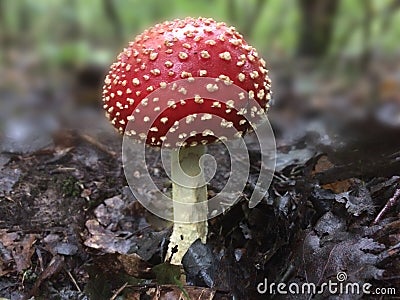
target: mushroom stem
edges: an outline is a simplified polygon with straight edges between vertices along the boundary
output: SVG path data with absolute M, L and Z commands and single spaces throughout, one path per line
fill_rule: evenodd
M 207 200 L 207 186 L 200 165 L 200 157 L 206 153 L 206 146 L 201 145 L 192 147 L 182 147 L 179 149 L 171 151 L 171 164 L 172 192 L 174 215 L 174 220 L 180 220 L 174 222 L 172 236 L 171 234 L 166 260 L 171 259 L 170 264 L 180 265 L 183 257 L 193 242 L 199 239 L 204 243 L 206 242 L 208 224 L 206 219 L 208 211 Z M 193 223 L 193 220 L 199 220 L 203 221 Z M 190 203 L 196 204 L 190 206 Z

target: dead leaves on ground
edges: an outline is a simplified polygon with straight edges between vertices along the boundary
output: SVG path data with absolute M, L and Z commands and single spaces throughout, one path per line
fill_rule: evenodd
M 94 210 L 95 219 L 86 220 L 86 227 L 89 233 L 84 243 L 87 247 L 99 250 L 104 253 L 117 253 L 121 254 L 136 253 L 145 260 L 150 260 L 160 249 L 160 245 L 166 236 L 167 230 L 154 232 L 149 223 L 147 223 L 145 216 L 145 210 L 133 196 L 130 192 L 129 188 L 125 188 L 123 194 L 107 199 Z
M 0 277 L 14 271 L 21 272 L 27 269 L 31 266 L 31 258 L 34 252 L 34 248 L 32 246 L 36 240 L 36 234 L 24 234 L 20 232 L 8 232 L 4 229 L 0 229 Z
M 109 299 L 114 296 L 122 294 L 128 299 L 142 299 L 141 297 L 148 299 L 214 299 L 215 294 L 220 299 L 231 299 L 228 294 L 212 288 L 204 287 L 185 286 L 184 272 L 181 267 L 162 262 L 161 252 L 167 231 L 154 232 L 145 220 L 139 221 L 143 216 L 143 208 L 137 205 L 137 201 L 129 194 L 124 193 L 107 199 L 94 210 L 95 219 L 91 219 L 86 222 L 88 235 L 84 243 L 87 247 L 98 250 L 99 254 L 88 269 L 89 275 L 89 281 L 84 291 L 94 299 Z M 199 276 L 192 271 L 197 269 L 199 273 L 204 273 L 203 258 L 198 261 L 193 261 L 192 255 L 185 258 L 189 261 L 196 264 L 190 268 L 193 277 Z M 198 247 L 192 249 L 197 251 Z M 133 213 L 134 218 L 129 214 Z M 212 255 L 211 251 L 208 256 Z
M 337 216 L 328 211 L 317 223 L 313 230 L 307 230 L 302 248 L 302 268 L 307 282 L 312 282 L 316 283 L 325 282 L 331 278 L 335 278 L 337 273 L 343 271 L 347 271 L 348 281 L 363 283 L 367 280 L 374 279 L 381 279 L 384 271 L 376 266 L 380 261 L 379 253 L 386 247 L 375 241 L 371 236 L 373 230 L 378 230 L 378 228 L 368 230 L 366 227 L 351 229 L 347 228 L 346 220 Z
M 330 183 L 324 184 L 321 187 L 328 190 L 332 190 L 335 193 L 343 193 L 349 191 L 349 190 L 353 183 L 354 178 L 351 178 L 343 180 L 338 180 Z M 324 172 L 334 167 L 334 164 L 328 159 L 327 155 L 321 155 L 314 166 L 313 175 Z
M 200 287 L 187 286 L 165 285 L 158 285 L 147 289 L 147 291 L 140 291 L 141 287 L 137 289 L 139 290 L 128 294 L 125 299 L 128 300 L 138 300 L 143 299 L 144 295 L 146 295 L 146 299 L 153 300 L 189 300 L 187 299 L 196 300 L 211 300 L 215 297 L 216 291 L 212 289 Z M 218 299 L 223 299 L 222 297 Z

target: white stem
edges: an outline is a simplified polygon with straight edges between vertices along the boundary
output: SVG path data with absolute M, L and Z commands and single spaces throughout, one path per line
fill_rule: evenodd
M 206 147 L 202 145 L 201 146 L 189 147 L 171 151 L 171 175 L 173 183 L 172 186 L 172 193 L 174 213 L 174 220 L 179 220 L 183 222 L 174 221 L 173 231 L 170 240 L 166 260 L 170 259 L 172 254 L 171 264 L 180 265 L 183 257 L 193 242 L 199 239 L 204 243 L 206 242 L 208 224 L 206 219 L 208 211 L 207 202 L 207 187 L 204 183 L 204 174 L 201 174 L 200 163 L 200 158 L 206 151 Z M 186 203 L 197 203 L 196 206 L 185 205 L 184 207 L 175 202 Z M 194 218 L 196 220 L 201 219 L 206 221 L 193 223 Z M 175 247 L 177 246 L 177 253 L 172 253 Z M 187 175 L 182 179 L 182 171 Z M 178 184 L 182 182 L 185 186 Z

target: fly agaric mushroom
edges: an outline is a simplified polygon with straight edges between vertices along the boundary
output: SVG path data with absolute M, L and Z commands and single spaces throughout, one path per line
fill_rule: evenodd
M 205 217 L 200 222 L 190 223 L 190 216 L 197 215 L 207 216 L 207 190 L 200 172 L 199 159 L 205 152 L 205 145 L 218 140 L 224 140 L 240 136 L 251 128 L 252 124 L 244 115 L 249 111 L 253 116 L 263 114 L 267 111 L 271 97 L 270 82 L 264 60 L 258 56 L 257 51 L 245 41 L 235 28 L 208 18 L 187 18 L 158 24 L 139 35 L 118 56 L 116 62 L 112 64 L 103 87 L 103 99 L 106 116 L 120 133 L 124 133 L 136 140 L 151 146 L 171 148 L 171 173 L 174 216 L 187 215 L 186 223 L 174 222 L 167 258 L 174 264 L 181 264 L 181 260 L 192 243 L 199 238 L 204 244 L 207 236 L 207 222 Z M 235 85 L 245 92 L 237 94 L 235 99 L 226 98 L 226 94 L 217 94 L 221 83 L 226 86 Z M 169 96 L 152 97 L 154 90 L 163 89 L 172 84 L 172 91 L 184 98 L 174 102 Z M 190 211 L 182 211 L 176 203 L 204 203 Z M 178 184 L 182 171 L 193 180 L 188 186 Z M 192 85 L 190 89 L 196 90 L 203 89 L 203 93 L 188 93 L 187 87 L 178 86 L 182 80 Z M 196 84 L 196 80 L 207 78 L 213 79 L 204 86 Z M 255 101 L 259 106 L 248 107 L 249 99 Z M 229 128 L 234 129 L 234 133 L 225 133 Z M 153 112 L 157 112 L 157 117 L 149 117 Z M 194 123 L 195 118 L 201 122 Z M 144 128 L 150 129 L 143 133 Z M 128 122 L 133 125 L 127 127 Z

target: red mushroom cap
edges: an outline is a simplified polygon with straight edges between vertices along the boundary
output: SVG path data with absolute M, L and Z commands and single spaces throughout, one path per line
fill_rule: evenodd
M 156 25 L 140 34 L 118 56 L 116 62 L 112 64 L 103 87 L 103 99 L 106 115 L 119 132 L 127 134 L 150 145 L 171 147 L 211 143 L 216 140 L 240 135 L 250 129 L 251 125 L 245 114 L 251 111 L 251 117 L 266 113 L 271 98 L 270 81 L 264 60 L 258 56 L 257 51 L 246 43 L 242 36 L 234 28 L 207 18 L 187 18 L 183 20 L 169 21 Z M 249 107 L 249 99 L 258 105 Z M 227 128 L 233 128 L 235 132 L 226 132 Z M 196 118 L 204 122 L 192 123 Z M 228 91 L 229 86 L 237 87 Z

